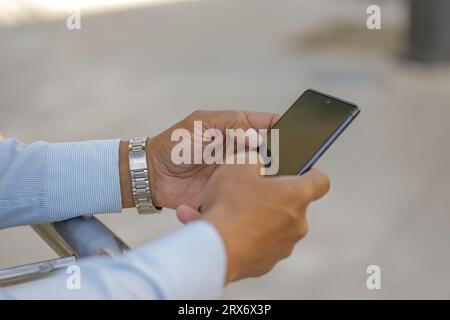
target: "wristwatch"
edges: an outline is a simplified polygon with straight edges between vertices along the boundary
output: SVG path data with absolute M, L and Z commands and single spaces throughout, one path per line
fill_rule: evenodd
M 139 214 L 144 214 L 159 213 L 162 209 L 153 205 L 151 194 L 151 184 L 148 172 L 147 161 L 147 154 L 146 150 L 147 146 L 147 138 L 134 138 L 129 141 L 129 146 L 128 151 L 130 172 L 133 196 L 136 208 Z

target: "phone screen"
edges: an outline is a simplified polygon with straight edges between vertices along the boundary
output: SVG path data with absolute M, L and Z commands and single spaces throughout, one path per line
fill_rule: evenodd
M 288 110 L 274 126 L 272 129 L 279 129 L 279 167 L 277 175 L 292 175 L 301 174 L 308 170 L 320 156 L 346 127 L 357 114 L 359 110 L 357 106 L 323 94 L 312 90 L 307 90 L 302 95 Z M 268 145 L 270 149 L 271 138 L 269 133 L 268 140 Z

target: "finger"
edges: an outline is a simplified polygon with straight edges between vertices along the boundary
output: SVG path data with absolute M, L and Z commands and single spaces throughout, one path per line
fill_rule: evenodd
M 180 205 L 176 210 L 176 214 L 178 219 L 184 224 L 185 224 L 192 221 L 200 219 L 201 217 L 200 213 L 194 209 L 189 206 L 185 205 Z
M 330 184 L 328 176 L 327 176 L 319 170 L 315 169 L 311 169 L 303 175 L 300 178 L 305 186 L 305 191 L 306 189 L 310 201 L 314 201 L 321 198 L 328 192 L 330 188 Z
M 247 112 L 246 110 L 245 114 L 248 122 L 251 128 L 258 129 L 271 129 L 274 124 L 278 121 L 281 116 L 277 114 L 273 113 L 263 112 Z
M 280 177 L 280 179 L 287 181 L 294 184 L 296 188 L 298 188 L 305 194 L 308 201 L 313 201 L 317 200 L 321 198 L 329 191 L 330 185 L 329 178 L 323 173 L 319 170 L 315 169 L 311 169 L 300 177 L 296 176 L 288 176 Z
M 244 151 L 235 153 L 236 154 L 227 155 L 225 159 L 224 165 L 221 166 L 221 169 L 229 168 L 226 170 L 230 170 L 230 166 L 241 174 L 249 173 L 259 175 L 262 169 L 263 169 L 264 161 L 261 155 L 257 152 L 253 150 L 248 151 Z

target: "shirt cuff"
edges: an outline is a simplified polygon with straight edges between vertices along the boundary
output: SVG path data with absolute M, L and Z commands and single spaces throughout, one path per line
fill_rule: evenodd
M 149 282 L 157 284 L 159 298 L 164 299 L 218 299 L 225 285 L 227 259 L 225 246 L 222 237 L 213 225 L 202 220 L 197 220 L 174 232 L 158 239 L 149 244 L 139 248 L 127 256 L 128 262 L 135 267 L 140 266 L 144 269 L 142 273 L 150 276 Z M 145 272 L 146 269 L 151 269 L 151 272 Z
M 56 221 L 64 220 L 83 215 L 89 215 L 112 212 L 120 212 L 122 208 L 121 199 L 119 169 L 119 146 L 120 140 L 93 141 L 66 143 L 55 143 L 48 146 L 46 178 L 48 198 L 49 221 Z

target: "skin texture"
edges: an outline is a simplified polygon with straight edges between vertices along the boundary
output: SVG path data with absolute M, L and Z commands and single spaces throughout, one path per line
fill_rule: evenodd
M 249 277 L 261 276 L 271 270 L 277 262 L 290 255 L 296 243 L 306 235 L 307 229 L 306 209 L 311 202 L 320 198 L 329 191 L 329 180 L 324 174 L 314 168 L 302 176 L 266 177 L 259 176 L 259 165 L 221 165 L 187 164 L 175 165 L 171 160 L 171 151 L 176 142 L 171 142 L 171 135 L 174 129 L 183 128 L 193 132 L 193 121 L 202 120 L 204 129 L 215 128 L 223 131 L 228 128 L 255 129 L 270 129 L 279 118 L 276 114 L 235 111 L 197 111 L 160 134 L 148 140 L 148 163 L 153 201 L 157 206 L 177 209 L 176 213 L 181 222 L 185 223 L 198 219 L 203 219 L 214 225 L 223 238 L 227 254 L 227 268 L 226 283 Z M 134 207 L 132 196 L 128 164 L 128 141 L 123 141 L 120 146 L 120 173 L 123 207 Z M 201 204 L 202 214 L 197 211 Z
M 178 141 L 172 142 L 170 137 L 175 129 L 187 129 L 191 134 L 193 147 L 194 143 L 194 121 L 202 121 L 203 130 L 212 129 L 217 129 L 223 132 L 227 129 L 270 129 L 279 118 L 277 114 L 260 112 L 228 111 L 195 111 L 189 116 L 158 135 L 148 140 L 147 145 L 148 152 L 147 157 L 153 202 L 157 206 L 175 209 L 183 203 L 193 208 L 199 208 L 202 193 L 207 182 L 216 169 L 217 165 L 195 164 L 189 164 L 175 165 L 171 159 L 171 151 Z M 134 207 L 128 163 L 128 141 L 122 141 L 120 145 L 120 174 L 122 193 L 122 206 L 125 208 Z M 205 146 L 211 142 L 204 142 Z

